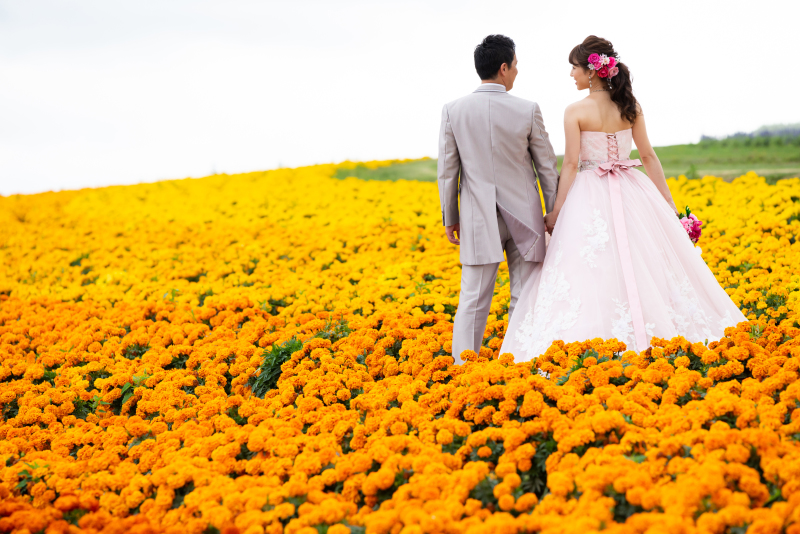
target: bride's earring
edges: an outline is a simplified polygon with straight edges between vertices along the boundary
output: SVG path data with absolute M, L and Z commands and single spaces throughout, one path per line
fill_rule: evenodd
M 591 92 L 592 86 L 592 79 L 591 75 L 589 79 L 590 90 Z

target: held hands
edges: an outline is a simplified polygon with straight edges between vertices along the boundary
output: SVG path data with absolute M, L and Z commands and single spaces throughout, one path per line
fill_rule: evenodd
M 460 224 L 450 225 L 445 227 L 447 238 L 453 244 L 460 245 Z M 558 215 L 557 211 L 554 210 L 545 215 L 544 221 L 546 232 L 552 235 Z
M 460 245 L 460 224 L 454 224 L 456 225 L 447 226 L 445 227 L 446 233 L 448 239 L 451 243 L 456 245 Z
M 558 215 L 557 211 L 553 210 L 545 215 L 544 220 L 545 228 L 547 232 L 552 235 L 556 222 Z

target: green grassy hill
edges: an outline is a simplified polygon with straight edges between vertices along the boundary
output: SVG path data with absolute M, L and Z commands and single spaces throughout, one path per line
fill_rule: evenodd
M 342 179 L 351 176 L 363 179 L 377 180 L 382 181 L 392 181 L 402 179 L 408 180 L 431 181 L 436 181 L 437 177 L 437 159 L 425 159 L 409 161 L 375 169 L 370 169 L 362 165 L 358 165 L 352 169 L 338 169 L 336 177 Z
M 707 175 L 719 176 L 729 181 L 751 170 L 766 178 L 772 183 L 783 178 L 800 176 L 800 136 L 790 137 L 735 137 L 719 140 L 707 139 L 695 144 L 678 145 L 655 148 L 667 177 L 684 175 L 690 178 L 697 178 Z M 336 177 L 356 176 L 363 179 L 386 180 L 406 179 L 411 180 L 436 181 L 436 159 L 422 159 L 393 165 L 376 169 L 368 169 L 360 165 L 351 170 L 340 170 Z M 639 157 L 638 151 L 633 150 L 631 157 L 635 159 Z M 559 155 L 559 170 L 563 158 Z
M 695 144 L 678 145 L 655 148 L 667 177 L 685 175 L 690 178 L 708 175 L 718 176 L 730 180 L 749 171 L 753 171 L 773 182 L 779 179 L 800 175 L 800 136 L 795 138 L 767 137 L 751 138 L 747 137 L 718 140 L 705 140 Z M 639 158 L 638 151 L 632 151 L 632 158 Z

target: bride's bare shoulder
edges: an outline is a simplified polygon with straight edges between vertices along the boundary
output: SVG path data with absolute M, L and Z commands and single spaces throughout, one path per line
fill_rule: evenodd
M 567 106 L 565 111 L 574 114 L 581 114 L 590 113 L 597 110 L 597 103 L 588 97 L 572 103 Z
M 582 109 L 587 108 L 591 108 L 596 107 L 595 101 L 587 97 L 586 98 L 576 101 L 570 104 L 568 108 Z
M 571 103 L 565 109 L 565 116 L 572 116 L 579 115 L 583 113 L 587 110 L 587 104 L 585 100 L 582 100 Z
M 565 123 L 574 123 L 580 125 L 581 129 L 585 129 L 581 126 L 588 122 L 592 122 L 591 119 L 597 112 L 597 108 L 596 103 L 587 98 L 571 103 L 566 107 L 564 117 Z

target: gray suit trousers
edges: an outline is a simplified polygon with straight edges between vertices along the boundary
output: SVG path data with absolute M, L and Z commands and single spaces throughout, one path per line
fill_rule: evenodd
M 452 353 L 456 364 L 464 363 L 460 356 L 464 350 L 472 350 L 478 353 L 483 339 L 495 286 L 499 263 L 477 265 L 462 265 L 461 289 L 459 303 L 454 322 Z M 517 248 L 501 215 L 498 210 L 497 219 L 502 245 L 506 253 L 510 278 L 510 291 L 509 320 L 513 312 L 522 289 L 529 278 L 536 268 L 541 268 L 542 263 L 525 261 Z

